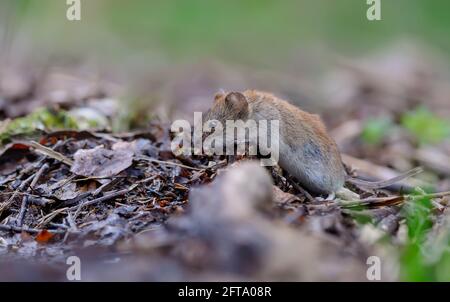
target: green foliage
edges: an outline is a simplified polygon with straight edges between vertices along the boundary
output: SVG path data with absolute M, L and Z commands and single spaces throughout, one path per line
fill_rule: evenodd
M 41 108 L 24 117 L 17 118 L 7 124 L 5 128 L 0 133 L 0 142 L 3 144 L 9 141 L 12 136 L 19 135 L 25 135 L 30 134 L 37 130 L 45 130 L 68 129 L 78 129 L 77 124 L 75 120 L 67 114 L 69 113 L 62 110 L 56 111 L 50 110 L 46 108 Z
M 445 139 L 450 138 L 450 121 L 443 119 L 439 117 L 424 106 L 421 106 L 402 115 L 399 125 L 408 130 L 420 144 L 433 144 L 441 142 Z M 395 126 L 389 118 L 374 118 L 366 120 L 361 135 L 363 142 L 370 145 L 379 145 Z
M 365 212 L 363 211 L 367 209 L 367 206 L 357 206 L 344 211 L 346 214 L 351 216 L 355 221 L 358 225 L 372 224 L 373 222 L 373 217 Z
M 427 198 L 423 198 L 419 199 L 414 199 L 405 205 L 406 218 L 406 222 L 408 230 L 408 242 L 404 248 L 401 259 L 401 279 L 404 281 L 426 281 L 431 279 L 433 274 L 433 269 L 426 264 L 423 253 L 425 238 L 432 225 L 432 223 L 429 217 L 431 206 L 431 201 Z
M 432 207 L 430 199 L 424 197 L 411 200 L 405 206 L 406 222 L 408 230 L 408 241 L 403 250 L 401 256 L 401 266 L 400 277 L 402 281 L 450 281 L 450 238 L 448 230 L 444 230 L 443 234 L 445 238 L 441 238 L 435 234 L 430 235 L 430 231 L 432 227 L 432 222 L 430 218 Z
M 411 33 L 426 44 L 434 45 L 448 55 L 450 51 L 450 39 L 444 39 L 448 34 L 450 1 L 399 0 L 383 2 L 382 22 L 368 22 L 366 16 L 367 4 L 360 0 L 331 1 L 327 0 L 249 0 L 245 1 L 173 0 L 166 1 L 138 0 L 129 1 L 115 0 L 82 1 L 82 22 L 75 24 L 66 20 L 63 13 L 67 7 L 65 1 L 2 0 L 12 4 L 14 10 L 32 31 L 32 38 L 46 46 L 51 41 L 53 51 L 64 50 L 95 51 L 102 56 L 114 54 L 122 59 L 134 50 L 157 54 L 151 58 L 186 59 L 217 56 L 261 66 L 282 61 L 289 65 L 291 55 L 311 46 L 322 45 L 340 51 L 366 51 L 389 44 Z M 110 37 L 119 37 L 126 47 L 110 47 L 117 42 L 106 40 Z M 100 40 L 97 33 L 108 32 Z
M 120 0 L 108 0 L 102 7 L 108 27 L 112 30 L 124 34 L 123 38 L 130 44 L 162 47 L 165 53 L 170 53 L 176 56 L 195 56 L 200 54 L 213 55 L 217 54 L 236 57 L 246 60 L 271 60 L 288 55 L 294 49 L 304 47 L 321 41 L 339 49 L 362 49 L 376 47 L 383 43 L 388 43 L 412 31 L 425 41 L 438 45 L 445 50 L 450 51 L 448 39 L 443 39 L 450 24 L 450 19 L 444 15 L 450 8 L 449 1 L 397 0 L 383 3 L 383 22 L 367 22 L 366 16 L 367 4 L 359 0 L 332 1 L 326 0 L 296 0 L 274 1 L 270 0 L 224 1 L 193 0 L 163 1 L 135 0 L 127 4 Z
M 437 116 L 430 111 L 425 107 L 419 107 L 414 110 L 404 114 L 401 120 L 401 124 L 413 134 L 418 141 L 422 144 L 438 143 L 445 139 L 450 137 L 450 121 L 442 119 Z
M 429 217 L 430 212 L 431 208 L 431 202 L 429 198 L 421 198 L 419 199 L 414 199 L 410 202 L 406 204 L 405 208 L 406 214 L 406 221 L 408 228 L 408 237 L 411 243 L 420 243 L 424 239 L 427 232 L 432 226 L 432 223 Z
M 433 275 L 433 268 L 425 263 L 422 248 L 420 244 L 409 244 L 405 249 L 402 254 L 401 261 L 401 270 L 400 275 L 401 281 L 416 282 L 435 281 Z
M 361 137 L 364 142 L 371 145 L 376 145 L 380 144 L 388 132 L 392 129 L 393 125 L 390 119 L 386 118 L 373 118 L 375 119 L 370 119 L 365 122 Z
M 436 266 L 436 276 L 437 280 L 442 281 L 450 281 L 450 238 L 446 238 L 448 239 L 447 244 L 447 248 L 444 252 L 439 262 Z

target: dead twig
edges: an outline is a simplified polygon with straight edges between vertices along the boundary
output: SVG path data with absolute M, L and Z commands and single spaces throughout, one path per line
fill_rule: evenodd
M 62 213 L 66 211 L 67 211 L 68 208 L 60 208 L 41 218 L 36 226 L 40 228 L 48 224 L 53 218 Z
M 414 195 L 410 195 L 411 197 L 418 198 L 431 198 L 429 199 L 442 198 L 448 196 L 450 196 L 450 191 L 444 191 L 446 192 L 441 192 L 425 194 Z
M 24 197 L 23 195 L 21 207 L 18 216 L 18 226 L 21 227 L 23 223 L 27 209 L 29 199 L 29 195 L 25 195 Z M 49 166 L 46 162 L 45 164 L 40 167 L 40 168 L 33 177 L 33 178 L 29 187 L 28 188 L 27 192 L 32 191 L 39 180 L 42 174 L 48 169 Z
M 121 179 L 119 178 L 115 178 L 105 183 L 95 190 L 92 194 L 94 197 L 98 195 L 102 192 L 113 186 L 118 183 Z
M 19 227 L 21 227 L 27 211 L 29 197 L 26 194 L 22 199 L 22 204 L 20 208 L 19 214 L 17 218 L 17 223 Z M 29 187 L 28 188 L 27 192 L 31 191 L 34 188 L 44 172 L 48 169 L 48 164 L 43 164 L 39 169 L 34 176 Z
M 73 164 L 73 161 L 62 154 L 50 148 L 33 141 L 28 141 L 30 142 L 21 142 L 22 144 L 27 145 L 34 148 L 37 152 L 42 154 L 59 161 L 69 166 L 70 168 Z
M 426 194 L 413 195 L 411 194 L 398 196 L 382 197 L 373 197 L 365 199 L 354 201 L 341 201 L 340 203 L 342 208 L 365 207 L 372 207 L 389 206 L 396 205 L 400 204 L 405 201 L 412 198 L 416 199 L 419 198 L 431 198 L 429 199 L 442 198 L 450 195 L 450 190 L 445 192 L 434 193 Z
M 143 160 L 160 164 L 170 165 L 177 166 L 188 169 L 200 171 L 202 171 L 205 169 L 202 169 L 185 165 L 184 164 L 174 163 L 176 162 L 163 161 L 155 159 L 145 156 L 140 156 L 136 159 Z
M 18 233 L 24 232 L 32 234 L 37 234 L 43 231 L 43 229 L 30 228 L 26 227 L 21 227 L 8 225 L 0 224 L 0 230 L 3 231 L 17 232 Z M 65 231 L 59 230 L 47 230 L 50 232 L 54 234 L 61 234 L 65 233 Z
M 44 172 L 49 168 L 49 166 L 46 162 L 45 164 L 41 166 L 37 173 L 35 175 L 31 183 L 29 188 L 32 190 L 33 190 L 35 186 Z
M 295 189 L 301 193 L 311 202 L 315 202 L 315 198 L 311 195 L 304 189 L 299 185 L 291 178 L 288 176 L 285 178 L 292 184 Z
M 9 199 L 0 206 L 0 215 L 2 214 L 4 210 L 10 207 L 14 201 L 14 200 L 16 197 L 20 192 L 20 191 L 24 190 L 27 185 L 31 182 L 34 177 L 34 175 L 31 175 L 21 183 L 19 187 L 17 188 Z
M 72 210 L 77 209 L 77 213 L 81 208 L 88 206 L 96 204 L 105 201 L 124 195 L 132 190 L 137 187 L 137 183 L 128 188 L 124 189 L 111 193 L 95 199 L 82 203 L 79 205 L 69 208 L 69 210 Z M 74 216 L 74 220 L 76 218 L 75 214 Z
M 341 201 L 340 204 L 341 208 L 367 207 L 371 208 L 374 207 L 389 206 L 396 205 L 400 204 L 406 200 L 406 196 L 392 196 L 390 197 L 376 197 L 364 199 L 353 201 Z

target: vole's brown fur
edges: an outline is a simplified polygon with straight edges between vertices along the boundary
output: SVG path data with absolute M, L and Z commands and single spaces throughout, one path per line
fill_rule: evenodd
M 280 127 L 279 150 L 279 165 L 299 180 L 306 189 L 318 193 L 331 194 L 343 187 L 346 175 L 336 143 L 327 133 L 326 128 L 318 115 L 311 114 L 301 110 L 295 106 L 269 93 L 253 90 L 248 90 L 242 93 L 234 92 L 227 94 L 217 94 L 213 106 L 207 115 L 207 119 L 217 119 L 223 123 L 227 120 L 244 120 L 253 119 L 257 121 L 262 120 L 278 120 Z
M 345 181 L 373 189 L 387 187 L 408 177 L 418 174 L 423 170 L 419 167 L 408 171 L 388 180 L 371 182 L 357 179 L 348 176 L 345 171 L 337 145 L 327 133 L 326 128 L 318 115 L 308 113 L 287 102 L 269 93 L 253 90 L 248 90 L 242 93 L 232 92 L 227 94 L 221 93 L 217 94 L 212 108 L 208 111 L 206 120 L 218 120 L 224 124 L 228 120 L 247 120 L 252 119 L 256 121 L 265 120 L 278 120 L 280 128 L 279 138 L 270 137 L 269 141 L 279 139 L 279 165 L 299 180 L 305 188 L 316 193 L 333 194 L 342 189 Z

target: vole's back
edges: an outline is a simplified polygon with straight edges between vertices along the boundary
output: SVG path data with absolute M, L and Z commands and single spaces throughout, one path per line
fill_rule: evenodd
M 329 136 L 323 123 L 317 115 L 311 114 L 301 110 L 293 105 L 268 93 L 252 90 L 248 90 L 244 92 L 249 104 L 249 118 L 257 120 L 265 119 L 268 120 L 279 120 L 280 126 L 279 152 L 280 156 L 280 166 L 298 179 L 305 188 L 311 191 L 328 194 L 335 192 L 341 188 L 344 184 L 346 175 L 337 146 L 333 139 Z

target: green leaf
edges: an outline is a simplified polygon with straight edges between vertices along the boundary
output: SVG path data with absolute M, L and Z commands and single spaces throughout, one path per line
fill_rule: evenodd
M 401 120 L 402 126 L 409 130 L 416 138 L 421 144 L 429 144 L 438 143 L 447 138 L 450 138 L 450 121 L 442 119 L 437 116 L 426 108 L 422 106 L 414 110 L 404 114 Z
M 392 121 L 388 118 L 378 118 L 374 119 L 369 119 L 365 122 L 363 130 L 361 134 L 361 137 L 364 142 L 371 145 L 378 145 L 383 140 L 386 135 L 392 128 Z
M 404 209 L 406 217 L 406 223 L 408 230 L 408 241 L 403 250 L 401 256 L 401 268 L 400 273 L 402 281 L 430 281 L 435 280 L 434 271 L 435 268 L 430 264 L 427 263 L 424 253 L 424 243 L 427 235 L 431 229 L 432 225 L 430 214 L 432 206 L 429 198 L 425 198 L 414 198 L 407 203 L 405 205 Z
M 74 129 L 78 129 L 77 124 L 75 120 L 68 115 L 66 111 L 61 110 L 57 111 L 50 110 L 46 108 L 39 108 L 30 114 L 24 117 L 17 118 L 8 123 L 4 129 L 0 133 L 0 143 L 3 144 L 8 142 L 12 136 L 19 135 L 25 135 L 30 134 L 38 130 Z

